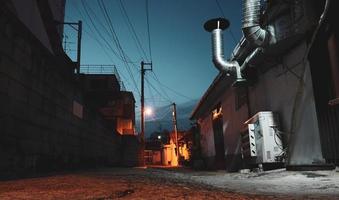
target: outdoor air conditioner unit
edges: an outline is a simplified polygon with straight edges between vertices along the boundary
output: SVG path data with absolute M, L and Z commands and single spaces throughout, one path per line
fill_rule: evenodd
M 242 143 L 242 152 L 243 158 L 249 162 L 248 164 L 265 164 L 272 163 L 270 164 L 278 163 L 282 163 L 281 158 L 283 154 L 282 142 L 281 137 L 279 133 L 279 128 L 277 115 L 269 111 L 259 112 L 251 118 L 244 123 L 248 127 L 241 133 Z

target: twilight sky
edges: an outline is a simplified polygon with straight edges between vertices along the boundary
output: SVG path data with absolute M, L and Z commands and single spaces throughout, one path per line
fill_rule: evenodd
M 153 68 L 153 72 L 146 72 L 146 78 L 145 89 L 146 105 L 155 106 L 167 105 L 171 102 L 182 103 L 194 99 L 200 99 L 218 72 L 213 66 L 211 59 L 211 47 L 210 34 L 204 31 L 203 25 L 208 19 L 222 16 L 216 0 L 148 0 L 149 22 Z M 137 47 L 137 42 L 130 27 L 119 0 L 67 0 L 66 7 L 66 22 L 83 21 L 82 64 L 115 64 L 128 91 L 133 91 L 139 109 L 140 101 L 140 64 L 141 60 L 150 61 L 150 55 L 148 39 L 146 8 L 146 0 L 121 0 L 127 14 L 143 49 Z M 218 0 L 224 14 L 232 22 L 230 27 L 235 37 L 235 41 L 229 31 L 224 33 L 225 45 L 225 56 L 228 57 L 241 36 L 241 0 Z M 74 55 L 76 48 L 76 39 L 74 30 L 69 27 L 64 30 L 68 38 L 67 48 L 69 53 Z M 117 36 L 120 44 L 130 63 L 126 65 L 123 58 L 115 44 L 111 33 L 112 28 Z M 104 17 L 104 9 L 99 9 L 105 7 L 113 25 L 111 30 Z M 111 50 L 116 51 L 117 57 Z M 158 79 L 163 85 L 159 84 Z

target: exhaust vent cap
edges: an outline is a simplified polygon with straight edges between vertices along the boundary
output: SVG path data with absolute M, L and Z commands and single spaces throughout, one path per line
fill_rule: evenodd
M 204 24 L 204 28 L 206 31 L 211 32 L 216 29 L 220 29 L 224 30 L 228 28 L 230 24 L 230 23 L 227 19 L 223 18 L 216 18 L 209 20 Z

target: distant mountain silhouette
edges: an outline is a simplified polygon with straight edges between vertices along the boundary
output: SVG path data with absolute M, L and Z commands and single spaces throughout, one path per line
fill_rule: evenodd
M 173 130 L 172 113 L 172 107 L 170 106 L 162 106 L 164 107 L 159 107 L 154 109 L 154 113 L 155 113 L 154 119 L 150 119 L 146 120 L 145 125 L 145 136 L 148 138 L 153 132 L 158 131 L 166 130 L 171 131 Z M 199 100 L 193 100 L 188 102 L 180 104 L 177 105 L 177 118 L 178 130 L 186 130 L 190 128 L 191 126 L 191 122 L 189 118 L 192 112 L 198 101 Z M 140 130 L 140 119 L 136 119 L 136 124 L 137 130 Z

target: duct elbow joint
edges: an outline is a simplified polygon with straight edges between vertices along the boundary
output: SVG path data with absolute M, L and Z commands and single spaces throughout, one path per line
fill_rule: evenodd
M 205 23 L 204 27 L 207 31 L 212 33 L 212 46 L 213 62 L 216 68 L 220 71 L 236 77 L 237 80 L 243 80 L 241 73 L 240 67 L 237 61 L 229 61 L 225 60 L 224 56 L 223 41 L 223 36 L 222 34 L 224 29 L 226 29 L 229 25 L 229 24 L 228 20 L 222 18 L 218 18 L 216 19 L 212 19 Z
M 221 72 L 232 75 L 236 75 L 236 70 L 239 65 L 238 64 L 236 61 L 227 61 L 220 57 L 216 57 L 214 56 L 212 61 L 213 61 L 214 66 Z
M 261 15 L 261 1 L 259 0 L 243 0 L 243 9 L 242 28 L 244 36 L 246 39 L 248 41 L 253 45 L 257 47 L 264 47 L 270 44 L 274 38 L 270 31 L 265 29 L 261 27 L 260 21 Z
M 267 30 L 263 29 L 259 26 L 255 26 L 253 27 L 246 27 L 242 28 L 243 33 L 245 38 L 252 44 L 257 47 L 264 47 L 268 45 L 269 45 L 270 41 L 271 35 Z

